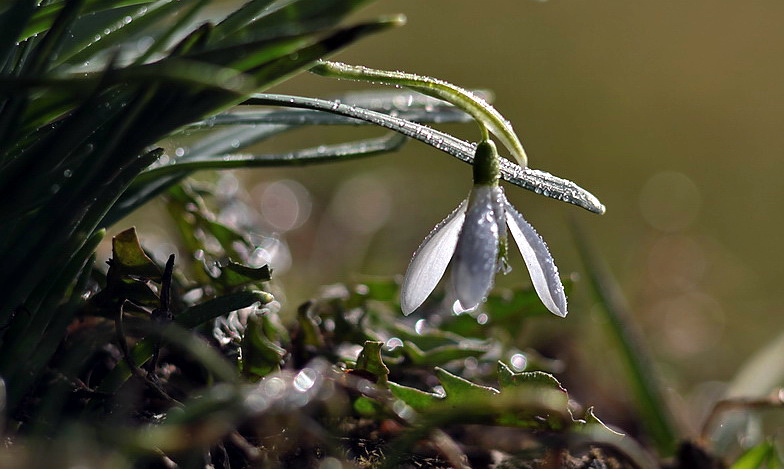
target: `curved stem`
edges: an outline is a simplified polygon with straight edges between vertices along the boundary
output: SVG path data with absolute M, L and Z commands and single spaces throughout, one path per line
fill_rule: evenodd
M 320 60 L 310 71 L 316 74 L 328 77 L 347 79 L 406 87 L 426 95 L 449 102 L 472 116 L 479 124 L 482 134 L 482 140 L 488 140 L 488 131 L 495 135 L 510 152 L 522 167 L 527 167 L 527 157 L 521 143 L 509 122 L 491 105 L 468 90 L 436 78 L 397 71 L 387 71 L 335 62 Z

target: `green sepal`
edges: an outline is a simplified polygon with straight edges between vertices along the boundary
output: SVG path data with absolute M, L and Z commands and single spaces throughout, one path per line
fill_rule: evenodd
M 474 184 L 483 185 L 497 185 L 500 177 L 500 169 L 498 155 L 496 147 L 492 140 L 482 140 L 477 144 L 475 154 L 473 168 L 473 174 Z

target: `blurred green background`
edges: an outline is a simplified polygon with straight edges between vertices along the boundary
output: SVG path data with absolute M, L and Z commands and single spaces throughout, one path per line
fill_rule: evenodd
M 596 307 L 587 291 L 568 223 L 570 216 L 585 226 L 621 283 L 638 324 L 654 352 L 669 385 L 685 396 L 711 394 L 705 382 L 728 380 L 749 355 L 784 330 L 780 202 L 784 201 L 782 118 L 784 114 L 784 3 L 773 0 L 746 2 L 711 0 L 640 2 L 621 1 L 445 0 L 380 0 L 358 17 L 403 12 L 410 20 L 405 27 L 366 40 L 337 56 L 338 60 L 385 69 L 397 69 L 438 77 L 468 88 L 485 88 L 494 91 L 496 107 L 512 122 L 528 151 L 531 166 L 572 180 L 596 194 L 609 209 L 602 217 L 508 185 L 507 195 L 547 241 L 563 274 L 577 273 L 568 319 L 547 318 L 547 330 L 572 337 L 576 354 L 586 362 L 604 363 L 608 356 L 597 322 Z M 269 231 L 278 231 L 288 245 L 292 265 L 279 258 L 278 278 L 286 288 L 284 308 L 292 310 L 325 283 L 361 279 L 361 275 L 402 275 L 412 254 L 425 235 L 466 196 L 470 187 L 470 166 L 413 141 L 397 153 L 360 161 L 297 169 L 236 173 L 251 204 L 266 214 Z M 263 144 L 258 151 L 277 151 L 380 134 L 380 129 L 324 128 L 303 131 Z M 276 88 L 276 92 L 325 97 L 370 86 L 304 75 Z M 143 237 L 165 236 L 153 206 L 119 225 L 138 224 Z M 498 280 L 501 287 L 529 284 L 522 260 L 512 256 L 513 273 Z M 442 129 L 476 141 L 475 125 L 442 125 Z M 606 392 L 618 385 L 607 373 Z M 222 181 L 230 193 L 233 180 Z

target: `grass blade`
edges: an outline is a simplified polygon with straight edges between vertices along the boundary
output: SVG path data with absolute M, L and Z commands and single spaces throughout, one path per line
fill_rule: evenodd
M 37 0 L 18 0 L 9 3 L 10 6 L 4 11 L 0 17 L 0 70 L 5 69 L 5 64 L 9 61 L 15 50 L 15 45 L 22 35 L 25 27 L 33 16 L 36 9 Z
M 220 24 L 216 28 L 215 44 L 236 43 L 278 37 L 300 35 L 333 27 L 344 17 L 361 6 L 369 2 L 369 0 L 321 0 L 317 1 L 299 0 L 284 2 L 269 2 L 264 0 L 250 1 L 234 14 L 229 16 Z
M 180 16 L 176 22 L 164 33 L 154 40 L 156 41 L 141 55 L 134 61 L 135 65 L 143 64 L 151 57 L 164 49 L 169 41 L 180 31 L 189 25 L 200 11 L 209 3 L 209 0 L 199 0 L 192 5 L 190 9 Z
M 628 373 L 629 384 L 633 391 L 642 422 L 654 444 L 663 456 L 669 456 L 674 453 L 679 434 L 670 410 L 667 405 L 662 385 L 653 367 L 651 358 L 643 346 L 642 336 L 634 329 L 629 309 L 617 283 L 588 240 L 586 235 L 575 222 L 573 226 L 574 237 L 581 258 L 590 281 L 593 292 L 602 307 L 609 333 L 612 337 Z
M 79 31 L 79 39 L 70 42 L 67 47 L 62 50 L 55 64 L 78 63 L 87 60 L 108 49 L 118 47 L 133 35 L 149 29 L 155 24 L 191 5 L 189 3 L 170 0 L 160 0 L 150 5 L 143 5 L 131 11 L 119 10 L 116 15 L 112 15 L 98 22 L 77 21 L 75 29 Z
M 25 40 L 36 34 L 40 33 L 49 29 L 64 6 L 64 2 L 61 1 L 42 6 L 37 9 L 31 19 L 25 26 L 20 36 L 20 40 Z M 82 15 L 116 8 L 154 3 L 155 0 L 85 0 Z

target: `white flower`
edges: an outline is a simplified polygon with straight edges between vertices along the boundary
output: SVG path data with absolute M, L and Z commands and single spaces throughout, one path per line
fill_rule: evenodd
M 567 313 L 566 299 L 557 269 L 545 243 L 535 230 L 507 200 L 501 187 L 496 184 L 475 184 L 470 196 L 428 235 L 415 253 L 407 270 L 401 290 L 401 307 L 404 314 L 408 315 L 419 307 L 431 293 L 444 274 L 450 261 L 454 257 L 452 268 L 452 284 L 458 300 L 463 309 L 470 310 L 476 308 L 487 296 L 493 284 L 494 277 L 501 264 L 503 255 L 499 256 L 499 247 L 505 244 L 507 227 L 515 240 L 529 271 L 536 292 L 547 309 L 558 316 L 565 317 Z

